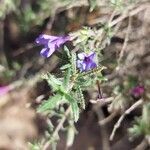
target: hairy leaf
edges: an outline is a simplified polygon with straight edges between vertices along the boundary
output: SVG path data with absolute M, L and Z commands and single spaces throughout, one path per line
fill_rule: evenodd
M 64 46 L 64 50 L 66 53 L 69 59 L 70 58 L 71 58 L 70 52 L 68 48 L 66 47 L 68 46 Z
M 76 66 L 76 53 L 72 52 L 71 55 L 71 65 L 73 74 L 76 74 L 77 73 Z
M 75 131 L 74 126 L 70 126 L 67 133 L 67 147 L 73 146 L 72 145 L 74 141 L 75 135 Z
M 49 73 L 43 76 L 43 78 L 47 80 L 48 83 L 53 89 L 55 91 L 59 90 L 60 86 L 62 83 L 62 82 L 53 75 L 52 75 Z
M 64 65 L 59 69 L 64 70 L 71 67 L 71 65 L 70 64 L 66 64 Z
M 65 73 L 64 80 L 63 79 L 63 84 L 62 84 L 64 88 L 65 89 L 69 89 L 68 86 L 69 88 L 69 83 L 71 74 L 71 70 L 72 69 L 68 68 Z
M 70 95 L 65 93 L 64 95 L 66 99 L 67 100 L 68 100 L 71 106 L 74 118 L 75 122 L 77 122 L 79 118 L 79 106 L 78 108 L 77 100 L 75 99 Z
M 38 111 L 39 112 L 43 112 L 49 110 L 50 110 L 56 107 L 57 104 L 61 101 L 62 97 L 61 95 L 56 95 L 52 97 L 51 97 L 46 101 L 45 101 L 39 106 Z
M 83 94 L 80 86 L 77 87 L 78 100 L 80 105 L 82 109 L 85 109 L 85 102 L 84 95 Z

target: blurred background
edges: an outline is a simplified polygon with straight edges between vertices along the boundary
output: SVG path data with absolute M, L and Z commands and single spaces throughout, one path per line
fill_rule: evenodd
M 85 91 L 84 95 L 87 102 L 85 110 L 81 112 L 79 121 L 75 124 L 77 132 L 73 145 L 69 147 L 66 146 L 66 133 L 60 132 L 61 137 L 57 147 L 58 150 L 63 150 L 67 149 L 74 150 L 131 150 L 129 149 L 144 150 L 149 149 L 150 140 L 149 136 L 150 132 L 150 126 L 146 132 L 141 132 L 140 136 L 131 139 L 127 129 L 132 127 L 134 122 L 134 118 L 141 116 L 143 107 L 140 107 L 127 115 L 120 127 L 117 131 L 113 141 L 109 141 L 109 137 L 113 128 L 119 117 L 128 108 L 142 97 L 145 103 L 150 101 L 150 11 L 150 0 L 129 0 L 125 1 L 117 0 L 43 0 L 0 0 L 0 150 L 11 150 L 44 149 L 36 147 L 33 143 L 42 145 L 42 140 L 48 127 L 48 121 L 47 117 L 36 113 L 36 109 L 43 99 L 47 99 L 52 93 L 50 88 L 45 80 L 41 79 L 41 74 L 48 72 L 56 73 L 57 69 L 60 65 L 57 53 L 46 59 L 40 56 L 40 52 L 41 48 L 35 44 L 35 39 L 42 33 L 53 35 L 63 35 L 76 32 L 84 26 L 94 28 L 99 31 L 103 30 L 108 31 L 100 36 L 100 50 L 102 51 L 101 64 L 107 67 L 104 73 L 108 81 L 101 85 L 102 94 L 106 97 L 113 97 L 115 100 L 111 103 L 102 106 L 99 104 L 91 104 L 90 99 L 96 99 L 97 91 L 96 87 Z M 144 87 L 144 95 L 143 93 L 137 97 L 130 92 L 136 86 L 140 86 Z M 103 28 L 103 24 L 110 23 L 110 28 Z M 147 118 L 148 124 L 150 124 L 150 120 Z M 147 117 L 150 115 L 150 108 Z

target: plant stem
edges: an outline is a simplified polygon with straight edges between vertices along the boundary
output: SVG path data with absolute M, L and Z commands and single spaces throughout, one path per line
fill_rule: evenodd
M 56 136 L 59 131 L 62 127 L 65 121 L 71 110 L 71 106 L 69 106 L 65 112 L 64 115 L 59 123 L 55 129 L 53 133 L 51 138 Z M 43 150 L 47 150 L 50 145 L 50 141 L 48 141 L 44 144 L 43 149 Z
M 135 103 L 128 109 L 123 113 L 115 125 L 112 132 L 110 136 L 110 141 L 112 141 L 116 132 L 116 131 L 120 126 L 122 122 L 126 115 L 130 114 L 133 110 L 140 106 L 143 102 L 143 100 L 141 99 L 139 100 Z

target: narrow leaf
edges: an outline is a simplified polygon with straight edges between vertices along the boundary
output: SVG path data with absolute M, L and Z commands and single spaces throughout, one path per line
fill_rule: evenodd
M 75 100 L 71 95 L 65 93 L 64 95 L 65 97 L 69 102 L 71 106 L 74 118 L 75 122 L 77 122 L 79 118 L 79 108 L 77 102 L 76 98 Z
M 44 74 L 43 78 L 46 79 L 48 83 L 53 89 L 55 91 L 59 90 L 59 88 L 62 83 L 62 82 L 53 75 L 52 75 L 49 73 L 45 75 Z
M 84 95 L 83 94 L 80 86 L 77 87 L 77 92 L 80 106 L 82 109 L 85 109 L 85 102 Z
M 43 112 L 49 110 L 50 110 L 56 107 L 61 100 L 62 96 L 60 95 L 56 95 L 52 97 L 51 97 L 46 101 L 45 101 L 39 106 L 38 111 L 39 112 Z
M 71 74 L 71 70 L 72 69 L 68 68 L 65 73 L 65 74 L 63 82 L 63 86 L 65 89 L 69 89 L 68 86 L 69 88 L 69 83 Z
M 64 46 L 64 50 L 66 53 L 69 59 L 70 58 L 71 58 L 70 52 L 68 48 L 66 47 L 68 46 Z
M 76 66 L 76 53 L 72 52 L 71 55 L 71 63 L 73 74 L 76 74 L 77 73 Z
M 64 65 L 59 69 L 64 70 L 71 67 L 71 65 L 70 64 L 66 64 Z
M 74 141 L 75 135 L 75 131 L 74 127 L 70 126 L 67 133 L 67 147 L 73 146 L 72 145 Z

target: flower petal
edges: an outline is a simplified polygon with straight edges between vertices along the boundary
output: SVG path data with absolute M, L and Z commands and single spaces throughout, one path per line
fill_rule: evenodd
M 86 56 L 84 52 L 83 53 L 79 53 L 78 56 L 79 59 L 83 60 L 85 57 Z
M 77 60 L 77 69 L 78 67 L 81 72 L 85 70 L 86 64 L 82 62 L 84 61 L 81 60 Z
M 92 60 L 95 58 L 96 54 L 95 52 L 92 52 L 87 56 Z
M 0 96 L 1 96 L 9 92 L 10 91 L 10 87 L 8 86 L 4 86 L 0 87 Z
M 82 64 L 82 68 L 83 70 L 81 71 L 85 71 L 86 69 L 86 63 L 83 62 Z
M 85 70 L 86 71 L 88 71 L 92 69 L 91 66 L 91 62 L 85 62 L 86 65 Z
M 91 64 L 90 68 L 93 69 L 97 67 L 97 64 L 95 62 L 91 62 Z
M 56 43 L 55 43 L 58 48 L 63 44 L 68 41 L 70 40 L 69 36 L 62 36 L 56 39 Z
M 43 48 L 40 53 L 43 57 L 48 57 L 49 49 L 50 48 Z
M 41 55 L 44 57 L 50 57 L 55 50 L 61 46 L 61 44 L 63 44 L 67 41 L 71 40 L 70 36 L 52 36 L 44 34 L 42 34 L 36 39 L 36 43 L 40 45 L 44 45 L 44 47 L 41 51 Z
M 132 89 L 131 90 L 131 95 L 135 96 L 133 97 L 138 97 L 142 96 L 142 95 L 144 92 L 145 91 L 144 86 L 137 86 Z
M 47 58 L 51 56 L 54 52 L 55 51 L 55 47 L 53 46 L 50 47 L 52 48 L 43 48 L 40 53 L 43 57 L 47 57 Z
M 41 34 L 37 39 L 36 37 L 36 43 L 38 44 L 42 44 L 44 45 L 48 44 L 49 41 L 52 41 L 57 39 L 59 37 L 54 36 L 50 36 L 45 34 Z

